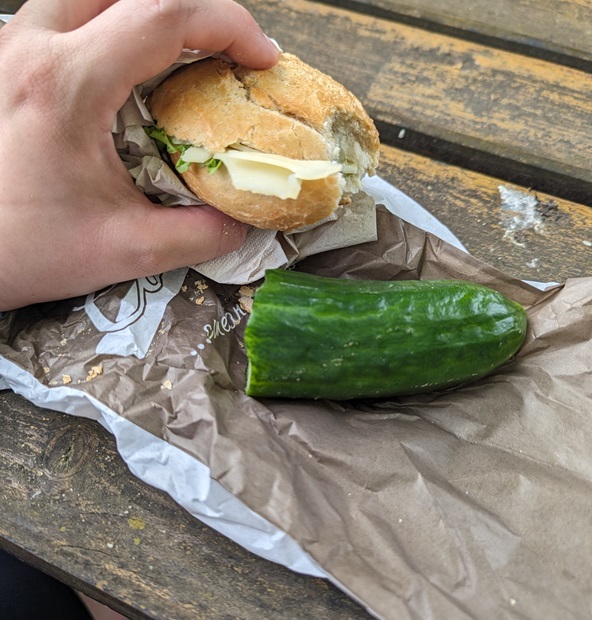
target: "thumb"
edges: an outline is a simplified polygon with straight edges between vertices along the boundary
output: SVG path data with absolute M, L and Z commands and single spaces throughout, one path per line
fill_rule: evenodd
M 143 208 L 127 208 L 125 218 L 117 217 L 112 238 L 114 255 L 119 259 L 111 263 L 118 264 L 125 272 L 118 275 L 119 280 L 136 278 L 163 272 L 172 269 L 194 265 L 239 249 L 244 242 L 248 227 L 208 205 L 169 207 L 149 203 Z

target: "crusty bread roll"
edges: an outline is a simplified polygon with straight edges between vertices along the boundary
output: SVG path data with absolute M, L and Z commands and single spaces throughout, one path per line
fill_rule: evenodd
M 378 161 L 379 139 L 375 126 L 355 96 L 331 78 L 306 64 L 291 54 L 282 53 L 278 64 L 270 70 L 252 70 L 217 59 L 209 59 L 193 63 L 176 71 L 153 92 L 149 105 L 156 124 L 174 141 L 199 146 L 215 158 L 219 155 L 225 162 L 214 172 L 209 172 L 206 166 L 194 163 L 181 175 L 187 185 L 199 198 L 235 218 L 260 228 L 280 230 L 292 230 L 318 222 L 331 214 L 360 188 L 361 178 L 366 174 L 374 174 Z M 309 160 L 319 163 L 296 165 L 299 188 L 297 197 L 280 198 L 275 194 L 278 182 L 268 185 L 262 181 L 255 190 L 236 189 L 233 183 L 240 185 L 223 154 L 236 155 L 236 149 L 249 153 L 278 155 L 293 160 Z M 250 162 L 246 171 L 240 169 L 241 177 L 250 189 L 252 175 L 277 170 L 264 164 Z M 303 179 L 299 177 L 314 177 L 317 170 L 325 170 L 323 178 Z M 180 154 L 174 153 L 170 156 L 176 161 Z

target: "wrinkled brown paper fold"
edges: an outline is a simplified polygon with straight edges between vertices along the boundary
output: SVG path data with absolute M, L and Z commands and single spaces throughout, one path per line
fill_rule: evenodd
M 242 341 L 251 291 L 242 287 L 216 284 L 189 270 L 180 291 L 169 302 L 144 358 L 95 353 L 102 337 L 83 308 L 84 300 L 45 305 L 13 313 L 0 323 L 0 353 L 51 387 L 67 384 L 94 396 L 124 417 L 207 464 L 218 481 L 253 510 L 291 535 L 322 567 L 378 617 L 393 619 L 522 618 L 589 618 L 592 613 L 592 381 L 592 278 L 572 280 L 547 292 L 538 292 L 379 208 L 377 241 L 308 257 L 297 268 L 317 274 L 351 278 L 462 278 L 489 285 L 528 307 L 529 327 L 527 339 L 517 358 L 492 375 L 460 389 L 419 396 L 376 401 L 328 402 L 249 399 L 243 392 L 246 357 Z M 114 317 L 131 284 L 122 284 L 95 298 L 104 318 Z

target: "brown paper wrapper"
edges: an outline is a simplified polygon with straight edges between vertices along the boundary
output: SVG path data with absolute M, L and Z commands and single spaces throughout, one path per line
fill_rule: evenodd
M 377 241 L 308 257 L 296 268 L 331 277 L 390 279 L 460 278 L 483 283 L 527 306 L 529 325 L 526 341 L 516 358 L 488 377 L 461 388 L 421 396 L 352 402 L 253 400 L 243 393 L 246 358 L 242 340 L 252 289 L 211 282 L 192 271 L 181 271 L 138 283 L 122 284 L 91 298 L 34 307 L 11 313 L 0 322 L 0 354 L 51 388 L 68 385 L 103 402 L 115 412 L 209 466 L 213 478 L 260 515 L 292 536 L 337 583 L 381 618 L 585 618 L 590 616 L 592 449 L 592 278 L 571 280 L 544 293 L 512 278 L 379 208 Z M 134 319 L 137 299 L 184 277 L 162 310 L 162 319 L 147 342 L 130 342 L 130 355 L 109 354 L 109 324 Z

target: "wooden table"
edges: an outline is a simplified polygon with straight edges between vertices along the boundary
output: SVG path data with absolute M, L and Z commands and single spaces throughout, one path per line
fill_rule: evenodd
M 328 72 L 358 95 L 380 128 L 383 145 L 380 174 L 435 214 L 459 236 L 473 254 L 519 278 L 547 281 L 592 275 L 592 7 L 574 0 L 469 0 L 365 0 L 333 2 L 250 0 L 243 2 L 283 48 Z M 94 422 L 36 408 L 8 391 L 0 394 L 0 546 L 132 618 L 168 619 L 279 618 L 366 618 L 367 613 L 325 581 L 304 577 L 251 555 L 195 520 L 163 494 L 134 479 L 120 458 L 111 436 Z M 535 198 L 542 225 L 510 232 L 503 213 L 500 186 L 512 188 Z M 0 12 L 13 12 L 22 3 L 18 0 L 0 0 Z

